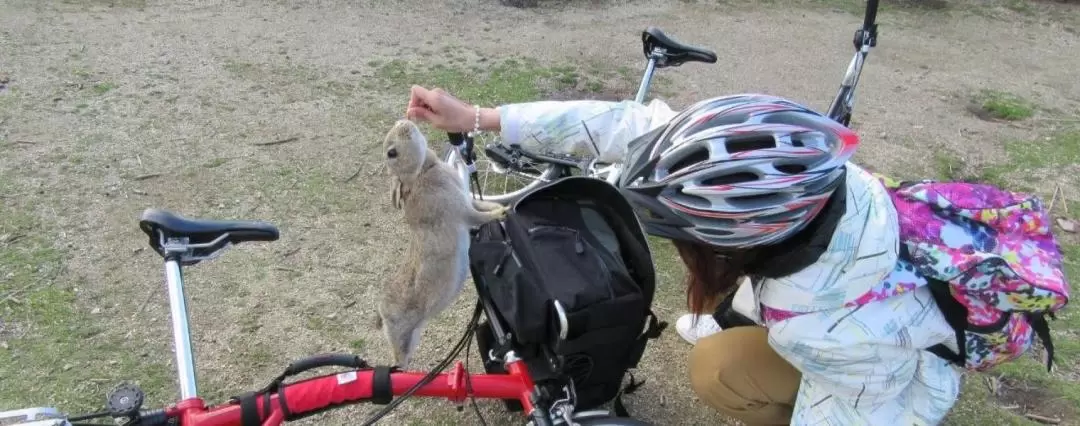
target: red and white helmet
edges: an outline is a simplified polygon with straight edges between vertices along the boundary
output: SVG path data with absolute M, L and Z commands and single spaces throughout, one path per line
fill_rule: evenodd
M 835 190 L 845 179 L 846 164 L 858 145 L 859 138 L 853 131 L 825 116 L 787 99 L 762 94 L 743 94 L 708 99 L 686 108 L 666 125 L 630 143 L 625 170 L 620 179 L 618 186 L 634 206 L 647 232 L 665 238 L 705 243 L 720 248 L 749 248 L 779 242 L 803 229 L 824 207 Z

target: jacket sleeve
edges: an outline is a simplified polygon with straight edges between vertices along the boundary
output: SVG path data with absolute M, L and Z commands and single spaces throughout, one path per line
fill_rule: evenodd
M 664 124 L 676 114 L 663 101 L 655 100 L 646 105 L 631 101 L 614 102 L 589 100 L 571 101 L 544 101 L 503 105 L 499 107 L 502 144 L 519 144 L 526 150 L 541 153 L 557 153 L 599 157 L 600 161 L 609 163 L 621 160 L 630 140 Z
M 960 387 L 959 373 L 947 362 L 922 348 L 956 339 L 926 287 L 902 295 L 861 306 L 802 315 L 774 324 L 769 333 L 769 344 L 803 374 L 793 411 L 791 425 L 846 424 L 883 424 L 926 425 L 938 424 L 955 402 Z

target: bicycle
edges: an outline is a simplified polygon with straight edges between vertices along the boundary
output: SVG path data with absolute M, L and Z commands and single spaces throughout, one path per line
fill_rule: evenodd
M 600 165 L 597 161 L 567 155 L 530 153 L 519 147 L 504 147 L 497 141 L 484 147 L 484 151 L 496 174 L 522 176 L 530 181 L 521 188 L 513 191 L 495 195 L 483 194 L 478 178 L 476 167 L 475 141 L 472 135 L 452 132 L 449 136 L 450 147 L 443 160 L 454 166 L 468 188 L 470 181 L 477 186 L 475 191 L 486 200 L 504 204 L 508 204 L 525 193 L 553 179 L 566 175 L 566 167 L 588 171 L 588 176 L 607 176 L 610 184 L 618 174 L 619 164 Z M 651 26 L 642 31 L 642 42 L 647 64 L 633 101 L 642 103 L 649 89 L 656 70 L 669 67 L 677 67 L 690 62 L 717 63 L 717 55 L 713 50 L 681 42 L 669 36 L 657 27 Z
M 107 424 L 85 422 L 92 419 L 108 417 L 126 426 L 275 426 L 335 408 L 363 402 L 385 405 L 384 409 L 365 424 L 372 424 L 410 396 L 443 397 L 461 406 L 468 398 L 495 399 L 519 402 L 529 425 L 550 426 L 577 424 L 583 426 L 649 426 L 644 422 L 625 417 L 614 417 L 606 410 L 598 409 L 574 413 L 572 401 L 547 384 L 534 383 L 524 360 L 518 357 L 491 304 L 484 297 L 477 303 L 469 329 L 453 352 L 431 372 L 404 371 L 388 365 L 373 366 L 357 355 L 341 353 L 325 353 L 293 362 L 264 388 L 237 396 L 224 403 L 209 405 L 198 393 L 194 356 L 191 344 L 182 269 L 217 258 L 230 247 L 244 243 L 276 241 L 280 232 L 273 224 L 260 221 L 188 218 L 167 210 L 150 208 L 143 212 L 139 224 L 153 250 L 163 258 L 168 296 L 180 400 L 165 408 L 142 410 L 145 393 L 136 385 L 120 384 L 107 395 L 105 411 L 69 417 L 54 407 L 38 407 L 0 412 L 0 424 L 24 426 L 70 426 Z M 501 361 L 507 374 L 474 374 L 467 371 L 459 359 L 448 373 L 440 373 L 469 341 L 482 311 L 497 341 L 489 359 Z M 340 367 L 348 370 L 285 383 L 286 378 L 321 367 Z
M 566 154 L 549 154 L 532 152 L 518 145 L 505 146 L 497 142 L 484 147 L 485 154 L 494 162 L 497 173 L 512 175 L 521 175 L 531 180 L 520 189 L 502 194 L 484 194 L 476 177 L 475 156 L 475 143 L 471 135 L 464 134 L 449 134 L 451 148 L 444 159 L 455 167 L 468 188 L 471 179 L 477 188 L 469 192 L 484 199 L 507 205 L 531 190 L 552 180 L 571 175 L 575 169 L 588 176 L 602 179 L 615 185 L 618 181 L 621 165 L 617 163 L 599 167 L 595 159 L 581 158 Z M 854 34 L 853 43 L 856 51 L 848 66 L 839 89 L 826 114 L 830 118 L 845 126 L 849 125 L 854 106 L 854 92 L 870 49 L 877 45 L 877 31 L 876 16 L 879 0 L 868 0 L 862 25 Z M 641 103 L 650 84 L 654 71 L 659 68 L 682 65 L 687 62 L 716 63 L 716 54 L 710 50 L 681 43 L 667 36 L 656 27 L 650 27 L 641 33 L 644 51 L 648 63 L 634 100 Z

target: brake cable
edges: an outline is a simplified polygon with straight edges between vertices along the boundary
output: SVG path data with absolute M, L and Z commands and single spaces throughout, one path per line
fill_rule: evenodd
M 363 426 L 371 426 L 391 412 L 399 405 L 414 394 L 418 390 L 425 385 L 433 381 L 438 375 L 442 371 L 447 368 L 456 357 L 464 348 L 464 346 L 470 344 L 471 338 L 478 322 L 482 307 L 480 303 L 478 302 L 466 330 L 461 339 L 441 362 L 411 388 L 389 403 L 381 410 L 375 414 L 364 423 Z

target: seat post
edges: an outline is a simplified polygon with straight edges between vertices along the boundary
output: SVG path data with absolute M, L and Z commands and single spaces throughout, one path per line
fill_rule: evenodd
M 181 400 L 197 397 L 197 392 L 193 354 L 190 340 L 189 321 L 183 285 L 182 271 L 179 262 L 179 254 L 170 254 L 166 259 L 165 263 L 166 281 L 168 289 L 172 329 Z
M 643 103 L 655 71 L 657 59 L 659 56 L 655 51 L 650 56 L 645 72 L 639 86 L 638 92 L 635 97 L 635 102 L 639 103 Z

